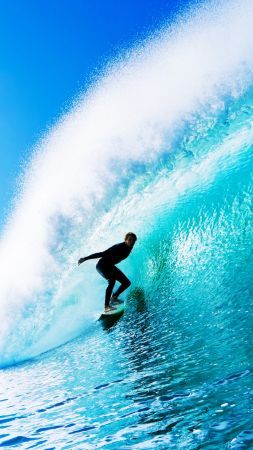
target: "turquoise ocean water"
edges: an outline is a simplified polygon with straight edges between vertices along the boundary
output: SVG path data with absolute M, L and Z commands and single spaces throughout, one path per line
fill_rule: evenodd
M 1 448 L 76 449 L 243 449 L 253 448 L 253 351 L 252 340 L 253 312 L 253 203 L 253 97 L 252 66 L 253 60 L 252 1 L 223 4 L 211 3 L 205 8 L 189 11 L 184 18 L 116 63 L 62 120 L 37 147 L 24 175 L 24 182 L 1 240 L 1 299 L 0 444 Z M 124 233 L 131 230 L 138 234 L 138 241 L 130 257 L 120 266 L 133 282 L 126 296 L 126 312 L 118 322 L 103 324 L 97 320 L 103 307 L 104 281 L 96 274 L 94 260 L 77 267 L 79 257 L 108 247 L 122 240 Z M 13 281 L 13 255 L 17 255 L 18 274 Z

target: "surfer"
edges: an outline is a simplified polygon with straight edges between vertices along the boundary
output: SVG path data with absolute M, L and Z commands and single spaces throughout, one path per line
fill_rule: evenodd
M 103 252 L 96 253 L 79 259 L 78 264 L 79 265 L 88 260 L 93 259 L 100 258 L 96 266 L 96 268 L 99 274 L 108 281 L 108 285 L 105 294 L 105 313 L 116 309 L 112 306 L 124 302 L 118 298 L 120 294 L 124 291 L 129 287 L 131 283 L 129 279 L 124 275 L 124 273 L 115 266 L 117 264 L 128 257 L 132 250 L 136 241 L 137 241 L 137 237 L 134 233 L 130 232 L 125 235 L 124 242 L 117 244 L 111 247 Z M 120 282 L 120 285 L 116 291 L 112 294 L 113 289 L 116 281 Z

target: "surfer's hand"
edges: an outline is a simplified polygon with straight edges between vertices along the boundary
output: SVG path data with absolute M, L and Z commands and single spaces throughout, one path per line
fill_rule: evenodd
M 86 261 L 86 260 L 85 256 L 84 258 L 80 258 L 78 262 L 78 266 L 79 265 L 85 261 Z

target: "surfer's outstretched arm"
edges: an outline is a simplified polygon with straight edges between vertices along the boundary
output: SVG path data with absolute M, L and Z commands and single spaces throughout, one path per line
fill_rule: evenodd
M 101 252 L 90 255 L 86 257 L 80 258 L 78 262 L 78 266 L 79 265 L 84 262 L 90 259 L 95 259 L 100 258 L 104 256 L 106 256 L 106 251 L 102 252 Z

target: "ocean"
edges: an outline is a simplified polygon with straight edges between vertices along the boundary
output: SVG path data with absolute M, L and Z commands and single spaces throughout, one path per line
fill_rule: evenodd
M 109 63 L 87 91 L 78 98 L 73 106 L 38 143 L 22 174 L 19 191 L 0 240 L 1 307 L 0 354 L 0 447 L 31 449 L 190 449 L 253 449 L 253 341 L 252 336 L 253 314 L 253 164 L 253 4 L 251 0 L 233 1 L 211 2 L 188 9 L 148 39 Z M 119 265 L 133 283 L 124 296 L 126 303 L 125 313 L 118 321 L 105 323 L 98 320 L 103 308 L 106 281 L 96 273 L 94 259 L 77 266 L 79 258 L 105 249 L 124 240 L 125 232 L 136 232 L 138 240 L 129 258 Z

